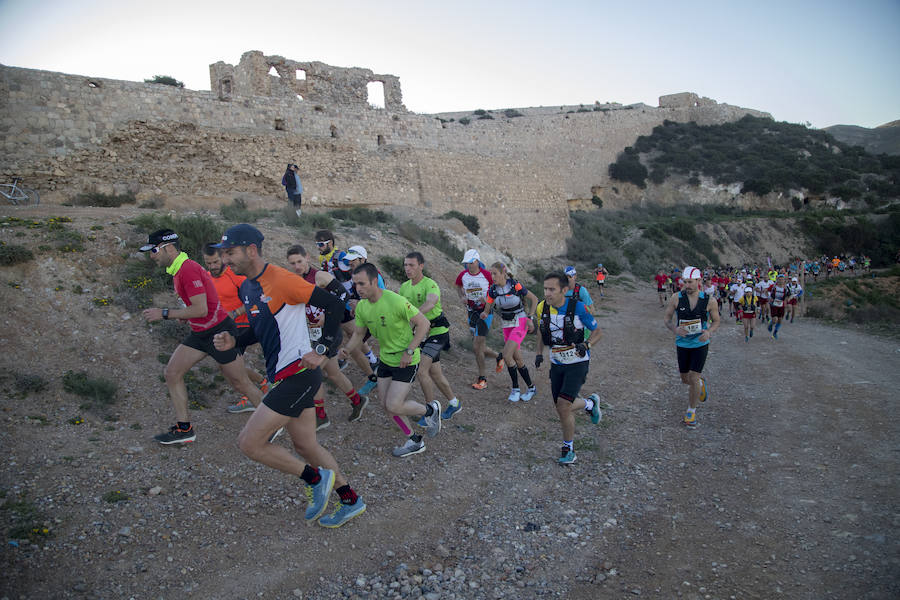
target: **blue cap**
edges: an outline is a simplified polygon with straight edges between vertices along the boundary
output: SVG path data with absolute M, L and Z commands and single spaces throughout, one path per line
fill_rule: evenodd
M 568 276 L 575 276 L 576 274 L 576 270 L 574 266 L 567 266 L 564 271 L 565 275 Z
M 252 244 L 260 247 L 264 237 L 260 231 L 251 225 L 247 224 L 239 224 L 229 228 L 222 237 L 220 244 L 213 245 L 213 247 L 222 249 L 240 246 L 247 246 Z

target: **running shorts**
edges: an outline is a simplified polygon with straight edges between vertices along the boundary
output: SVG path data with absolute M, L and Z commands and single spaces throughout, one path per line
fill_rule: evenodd
M 272 410 L 282 415 L 290 417 L 298 417 L 303 410 L 314 406 L 314 396 L 322 382 L 322 371 L 318 368 L 313 369 L 306 369 L 277 382 L 264 397 L 263 404 Z
M 404 368 L 389 366 L 379 361 L 375 371 L 377 378 L 388 378 L 398 382 L 410 383 L 414 381 L 418 369 L 418 365 L 411 365 Z
M 192 331 L 182 340 L 181 344 L 205 353 L 211 357 L 219 364 L 228 364 L 232 362 L 237 358 L 239 351 L 237 346 L 229 350 L 224 351 L 220 351 L 215 348 L 213 341 L 213 337 L 217 334 L 223 332 L 228 332 L 233 336 L 237 337 L 236 325 L 230 317 L 226 317 L 223 321 L 209 329 L 198 332 Z
M 797 298 L 791 298 L 788 302 L 789 305 L 797 305 Z
M 766 298 L 758 298 L 758 302 L 761 306 L 762 305 L 768 304 L 769 300 Z
M 771 315 L 773 318 L 778 317 L 783 317 L 785 313 L 785 307 L 783 306 L 778 307 L 773 305 L 771 308 Z
M 564 395 L 573 400 L 578 396 L 587 376 L 589 368 L 589 361 L 580 361 L 580 362 L 569 364 L 551 364 L 549 376 L 551 385 L 551 393 L 555 405 L 559 396 Z
M 705 364 L 708 352 L 709 343 L 699 347 L 691 348 L 676 346 L 678 364 L 680 373 L 686 373 L 690 371 L 701 373 Z
M 742 318 L 745 319 L 751 319 L 755 318 L 756 314 L 754 310 L 749 312 L 745 311 L 742 311 Z
M 518 325 L 514 327 L 507 327 L 503 328 L 503 337 L 505 342 L 512 340 L 516 343 L 517 347 L 521 347 L 521 344 L 527 333 L 527 329 L 528 317 L 520 317 L 518 320 Z
M 486 319 L 481 319 L 480 316 L 481 312 L 479 311 L 470 309 L 468 313 L 468 322 L 470 330 L 473 336 L 480 337 L 485 337 L 487 336 L 491 326 L 493 317 L 493 313 L 489 314 Z
M 450 340 L 449 332 L 444 332 L 444 333 L 429 337 L 424 340 L 420 346 L 420 352 L 425 355 L 430 357 L 433 363 L 439 362 L 440 358 L 440 353 L 446 346 Z

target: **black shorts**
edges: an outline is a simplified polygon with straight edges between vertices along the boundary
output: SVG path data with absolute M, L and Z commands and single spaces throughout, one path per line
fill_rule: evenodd
M 662 293 L 666 292 L 666 289 L 661 287 L 658 287 L 658 293 Z
M 263 404 L 272 410 L 282 415 L 290 417 L 298 417 L 303 410 L 314 406 L 314 396 L 322 382 L 322 371 L 318 368 L 302 371 L 281 380 L 269 390 L 263 399 Z
M 182 340 L 181 344 L 205 353 L 211 357 L 219 364 L 228 364 L 234 361 L 237 357 L 239 353 L 237 346 L 229 350 L 224 351 L 220 351 L 215 348 L 213 341 L 213 337 L 220 332 L 228 332 L 237 338 L 236 326 L 231 317 L 227 317 L 217 325 L 207 330 L 198 332 L 192 330 L 190 334 Z
M 236 344 L 236 348 L 240 354 L 244 354 L 246 348 L 258 342 L 253 332 L 251 327 L 247 326 L 237 327 Z
M 450 337 L 448 332 L 425 338 L 420 347 L 420 352 L 425 355 L 430 357 L 433 363 L 439 362 L 440 358 L 440 353 L 449 342 Z
M 474 335 L 477 337 L 487 337 L 490 327 L 490 321 L 485 319 L 480 319 L 481 311 L 468 309 L 468 323 L 470 330 L 474 329 Z
M 418 369 L 418 365 L 411 365 L 405 368 L 388 366 L 379 360 L 375 371 L 377 378 L 389 378 L 395 381 L 409 383 L 413 382 Z
M 680 373 L 686 373 L 690 371 L 701 373 L 705 364 L 708 352 L 709 344 L 695 348 L 688 348 L 676 346 L 678 363 Z
M 578 396 L 587 376 L 589 368 L 589 361 L 583 361 L 565 365 L 551 364 L 550 370 L 551 394 L 555 404 L 560 395 L 564 395 L 573 400 Z

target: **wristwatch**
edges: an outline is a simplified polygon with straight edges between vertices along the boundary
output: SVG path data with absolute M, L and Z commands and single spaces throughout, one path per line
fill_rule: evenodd
M 167 320 L 169 319 L 169 308 L 163 308 L 161 312 L 162 314 L 162 319 Z
M 408 348 L 404 351 L 410 356 L 414 356 L 415 350 L 415 348 L 409 349 L 411 348 Z
M 315 353 L 321 356 L 323 356 L 327 355 L 328 351 L 328 347 L 321 343 L 316 345 L 314 349 Z

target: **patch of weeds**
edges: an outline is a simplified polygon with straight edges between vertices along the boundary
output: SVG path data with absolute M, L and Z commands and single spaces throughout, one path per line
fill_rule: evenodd
M 461 424 L 461 423 L 456 425 L 459 429 L 466 432 L 467 433 L 474 433 L 476 430 L 475 426 L 467 424 Z
M 118 207 L 124 204 L 132 204 L 136 203 L 136 199 L 133 193 L 129 192 L 125 194 L 106 194 L 94 191 L 86 191 L 78 194 L 70 200 L 70 204 L 76 206 L 113 207 Z
M 452 210 L 443 214 L 441 218 L 455 218 L 462 222 L 465 227 L 472 233 L 476 235 L 479 233 L 480 225 L 476 216 L 468 215 L 462 213 L 456 210 Z
M 378 264 L 382 271 L 396 281 L 403 282 L 407 280 L 403 263 L 403 259 L 393 256 L 381 256 L 378 260 Z
M 96 307 L 104 307 L 109 306 L 112 302 L 112 298 L 106 297 L 94 297 L 92 300 L 92 304 Z
M 61 459 L 66 462 L 70 463 L 71 462 L 75 459 L 74 458 L 73 456 L 64 455 L 66 456 L 61 456 Z
M 349 223 L 361 225 L 370 225 L 376 223 L 386 224 L 394 221 L 393 217 L 389 214 L 383 211 L 370 209 L 357 206 L 346 208 L 339 208 L 328 211 L 328 215 L 333 218 Z
M 27 421 L 36 421 L 40 426 L 45 426 L 49 424 L 48 418 L 43 415 L 30 415 L 25 417 Z
M 34 256 L 33 252 L 21 245 L 1 243 L 0 246 L 0 265 L 7 266 L 18 264 L 32 260 Z
M 112 490 L 114 491 L 109 491 L 103 494 L 102 500 L 108 503 L 114 503 L 121 502 L 129 500 L 128 496 L 125 492 L 117 490 Z
M 37 393 L 43 391 L 48 386 L 48 381 L 38 374 L 24 373 L 19 373 L 15 375 L 15 386 L 16 390 L 22 397 L 26 397 L 29 393 Z
M 164 207 L 166 201 L 161 197 L 155 196 L 148 199 L 141 203 L 138 207 L 144 209 L 159 209 Z
M 235 223 L 254 223 L 260 219 L 268 216 L 270 211 L 263 209 L 258 209 L 254 210 L 248 208 L 245 200 L 241 198 L 235 198 L 232 204 L 221 207 L 220 212 L 222 218 L 228 222 Z
M 117 393 L 117 384 L 101 377 L 91 377 L 85 372 L 75 372 L 70 370 L 65 373 L 63 377 L 63 387 L 65 391 L 78 395 L 100 405 L 105 406 L 111 405 L 115 402 Z
M 27 539 L 33 542 L 51 535 L 51 531 L 46 519 L 35 504 L 23 498 L 0 506 L 0 510 L 4 515 L 10 526 L 6 538 L 11 539 Z
M 142 425 L 139 423 L 134 423 L 130 425 L 129 428 L 133 430 L 140 430 L 142 429 Z

